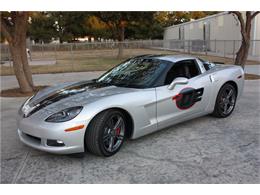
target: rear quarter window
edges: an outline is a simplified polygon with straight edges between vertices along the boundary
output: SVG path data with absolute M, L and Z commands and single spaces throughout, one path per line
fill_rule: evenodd
M 199 59 L 203 65 L 206 71 L 210 70 L 211 69 L 215 66 L 215 64 L 207 61 L 202 60 L 204 59 Z

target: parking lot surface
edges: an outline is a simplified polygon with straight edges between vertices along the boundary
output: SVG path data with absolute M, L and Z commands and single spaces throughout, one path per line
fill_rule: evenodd
M 19 107 L 26 98 L 1 98 L 1 183 L 260 183 L 260 149 L 259 144 L 260 134 L 259 115 L 260 111 L 259 107 L 260 99 L 260 81 L 246 81 L 244 93 L 242 97 L 238 102 L 233 114 L 229 117 L 224 119 L 219 119 L 209 116 L 202 117 L 188 121 L 140 138 L 136 140 L 127 140 L 118 154 L 108 158 L 98 157 L 87 153 L 82 157 L 78 157 L 74 155 L 55 155 L 35 150 L 24 145 L 19 141 L 16 130 L 16 122 L 15 118 Z M 90 79 L 102 73 L 97 72 L 95 73 L 76 73 L 34 76 L 35 83 L 43 85 L 67 81 Z M 1 88 L 14 87 L 17 85 L 14 77 L 1 77 Z

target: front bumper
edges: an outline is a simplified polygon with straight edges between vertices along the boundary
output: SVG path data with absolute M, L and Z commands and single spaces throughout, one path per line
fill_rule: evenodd
M 18 134 L 21 141 L 25 144 L 31 147 L 42 151 L 59 154 L 67 154 L 84 152 L 84 147 L 80 146 L 81 145 L 71 146 L 48 146 L 47 143 L 47 139 L 43 138 L 36 138 L 38 137 L 33 138 L 28 134 L 23 133 L 19 128 L 18 130 Z
M 84 152 L 84 137 L 86 128 L 86 124 L 82 129 L 76 131 L 70 132 L 66 132 L 63 130 L 74 126 L 78 123 L 54 123 L 38 122 L 28 118 L 19 118 L 17 122 L 18 124 L 18 135 L 21 141 L 25 144 L 31 147 L 42 151 L 59 154 L 67 154 Z M 51 146 L 47 144 L 47 140 L 60 140 L 65 144 L 62 146 Z

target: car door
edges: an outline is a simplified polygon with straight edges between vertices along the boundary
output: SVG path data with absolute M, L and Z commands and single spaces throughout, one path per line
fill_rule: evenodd
M 185 60 L 174 64 L 167 74 L 165 80 L 165 85 L 156 88 L 157 108 L 157 123 L 159 129 L 163 128 L 202 114 L 206 109 L 209 103 L 211 90 L 209 77 L 204 75 L 201 71 L 196 61 L 197 60 Z M 169 85 L 172 81 L 179 77 L 185 77 L 189 80 L 187 84 L 178 84 L 171 90 L 168 89 Z

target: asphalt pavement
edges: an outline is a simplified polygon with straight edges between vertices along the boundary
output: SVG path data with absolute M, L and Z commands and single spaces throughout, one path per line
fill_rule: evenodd
M 260 183 L 260 149 L 259 145 L 260 133 L 259 102 L 260 104 L 260 80 L 256 81 L 246 81 L 244 93 L 242 97 L 238 102 L 233 114 L 229 117 L 224 119 L 217 119 L 210 116 L 206 116 L 191 120 L 140 138 L 136 140 L 129 140 L 125 142 L 119 153 L 109 158 L 98 157 L 88 153 L 83 156 L 67 155 L 55 155 L 35 150 L 26 146 L 19 141 L 16 130 L 17 128 L 15 120 L 18 108 L 26 98 L 1 98 L 1 183 Z M 38 75 L 34 76 L 35 83 L 43 85 L 67 81 L 75 81 L 95 78 L 102 72 L 95 72 L 93 73 L 74 73 L 46 75 Z M 1 77 L 1 89 L 18 86 L 13 76 L 7 77 Z

